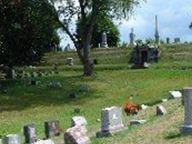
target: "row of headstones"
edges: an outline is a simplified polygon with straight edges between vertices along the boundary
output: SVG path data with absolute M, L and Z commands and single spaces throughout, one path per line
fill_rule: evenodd
M 97 137 L 101 137 L 108 136 L 121 131 L 125 129 L 125 127 L 122 120 L 122 108 L 117 107 L 113 106 L 115 107 L 106 108 L 102 110 L 101 117 L 101 131 L 96 134 Z M 72 118 L 71 128 L 70 128 L 65 132 L 64 137 L 65 144 L 90 144 L 91 142 L 88 136 L 87 135 L 87 131 L 86 127 L 87 123 L 86 119 L 83 117 L 78 116 Z M 185 107 L 185 117 L 184 126 L 182 126 L 181 132 L 184 133 L 192 133 L 192 88 L 184 88 L 183 91 L 183 99 Z M 52 121 L 48 122 L 45 122 L 45 133 L 47 138 L 51 138 L 51 137 L 59 135 L 62 131 L 59 126 L 59 121 Z M 37 140 L 36 130 L 34 124 L 30 124 L 32 125 L 28 125 L 24 126 L 24 130 L 25 140 L 26 143 L 34 143 L 39 144 Z M 18 144 L 20 143 L 18 135 L 9 135 L 4 138 L 3 143 L 4 144 Z M 167 112 L 165 108 L 161 105 L 160 105 L 156 107 L 156 115 L 165 115 Z M 135 124 L 139 124 L 144 123 L 147 121 L 143 120 L 131 120 L 129 125 Z

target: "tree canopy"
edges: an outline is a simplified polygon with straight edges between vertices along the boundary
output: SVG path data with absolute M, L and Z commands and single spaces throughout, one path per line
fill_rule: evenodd
M 45 0 L 38 0 L 34 1 L 30 0 L 12 0 L 2 1 L 0 0 L 0 58 L 1 56 L 0 63 L 3 64 L 16 65 L 26 64 L 30 64 L 40 59 L 44 52 L 50 51 L 50 48 L 59 43 L 59 37 L 57 36 L 56 29 L 58 28 L 59 24 L 55 16 L 55 12 L 52 6 Z

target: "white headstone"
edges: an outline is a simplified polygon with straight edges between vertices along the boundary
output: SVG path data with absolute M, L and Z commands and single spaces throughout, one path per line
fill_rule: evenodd
M 142 104 L 141 107 L 142 110 L 144 110 L 148 108 L 150 106 L 148 106 L 144 104 Z
M 156 107 L 156 115 L 165 115 L 167 112 L 164 106 L 160 105 Z
M 48 140 L 40 140 L 34 143 L 35 144 L 54 144 L 54 142 L 50 139 L 46 139 Z
M 116 133 L 122 130 L 123 130 L 124 126 L 122 120 L 122 109 L 118 107 L 117 107 L 113 106 L 115 107 L 106 108 L 102 110 L 101 123 L 101 132 L 97 133 L 98 138 L 99 137 L 111 135 L 111 134 Z
M 10 134 L 6 136 L 3 140 L 3 144 L 20 144 L 20 139 L 18 135 L 16 134 Z
M 76 117 L 72 117 L 72 124 L 71 125 L 72 127 L 77 125 L 80 126 L 86 126 L 87 125 L 87 121 L 84 117 L 80 116 L 74 116 Z
M 171 98 L 175 99 L 180 98 L 182 97 L 182 93 L 179 91 L 169 91 L 169 93 L 171 97 Z
M 192 134 L 192 87 L 187 87 L 183 89 L 183 97 L 185 110 L 185 114 L 184 123 L 181 129 L 181 132 L 184 133 L 188 134 Z
M 65 144 L 90 144 L 91 142 L 89 138 L 86 133 L 87 133 L 87 130 L 85 126 L 75 126 L 73 127 L 68 129 L 64 135 L 64 138 Z

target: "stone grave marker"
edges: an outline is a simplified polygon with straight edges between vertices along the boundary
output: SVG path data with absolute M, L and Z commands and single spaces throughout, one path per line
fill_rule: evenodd
M 91 142 L 89 138 L 86 133 L 87 133 L 87 130 L 85 126 L 77 126 L 79 125 L 73 127 L 68 129 L 64 135 L 64 138 L 65 144 L 90 144 Z
M 169 91 L 170 97 L 174 99 L 177 99 L 182 97 L 182 93 L 179 91 Z
M 184 123 L 182 127 L 181 128 L 181 133 L 188 134 L 192 134 L 192 87 L 185 87 L 187 88 L 183 88 L 183 93 L 182 91 L 184 103 L 185 114 Z
M 3 141 L 3 144 L 20 144 L 20 140 L 19 135 L 15 134 L 11 134 L 7 135 L 4 137 L 2 141 Z
M 72 121 L 71 126 L 73 127 L 78 125 L 79 126 L 86 126 L 87 125 L 87 121 L 84 117 L 80 116 L 74 116 L 73 118 L 72 116 Z
M 167 112 L 164 106 L 160 105 L 156 107 L 156 114 L 157 116 L 162 115 L 168 114 L 167 113 Z
M 124 126 L 122 120 L 122 109 L 118 107 L 113 106 L 113 107 L 103 109 L 102 111 L 101 118 L 101 132 L 99 132 L 97 133 L 97 137 L 101 137 L 110 135 L 118 132 L 123 130 L 124 128 Z
M 70 66 L 73 66 L 74 64 L 73 60 L 74 62 L 73 58 L 67 58 L 66 60 L 66 64 Z
M 138 125 L 146 123 L 146 120 L 130 120 L 130 125 Z
M 35 144 L 54 144 L 54 141 L 50 139 L 46 139 L 48 140 L 40 140 L 34 143 Z
M 35 143 L 37 141 L 37 137 L 36 128 L 34 124 L 27 124 L 29 125 L 25 125 L 23 129 L 24 134 L 25 138 L 25 143 Z
M 46 138 L 54 137 L 55 136 L 59 136 L 60 135 L 60 131 L 59 122 L 58 120 L 54 120 L 50 121 L 47 121 L 44 123 L 45 131 Z

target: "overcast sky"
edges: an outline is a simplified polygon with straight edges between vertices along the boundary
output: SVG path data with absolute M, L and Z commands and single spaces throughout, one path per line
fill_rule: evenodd
M 147 3 L 143 2 L 139 7 L 135 8 L 135 11 L 132 17 L 127 21 L 124 20 L 120 26 L 119 24 L 119 28 L 121 35 L 121 42 L 129 42 L 129 35 L 131 28 L 134 28 L 136 36 L 136 39 L 141 39 L 152 38 L 154 37 L 155 27 L 155 15 L 158 15 L 159 25 L 159 30 L 161 39 L 166 39 L 166 37 L 171 37 L 169 38 L 174 39 L 176 37 L 180 37 L 182 41 L 192 41 L 192 31 L 188 28 L 190 23 L 192 20 L 192 0 L 147 0 Z M 67 40 L 63 40 L 61 45 L 65 45 L 67 43 L 71 43 Z

